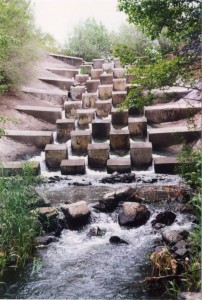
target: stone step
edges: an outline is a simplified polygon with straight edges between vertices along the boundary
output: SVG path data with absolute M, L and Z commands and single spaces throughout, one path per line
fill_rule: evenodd
M 93 59 L 93 68 L 96 69 L 102 69 L 102 66 L 104 62 L 104 59 Z
M 75 69 L 61 68 L 46 68 L 46 69 L 54 74 L 56 74 L 62 76 L 63 76 L 70 79 L 75 78 L 76 75 L 79 74 L 79 69 Z
M 50 131 L 32 131 L 14 130 L 6 130 L 5 136 L 12 139 L 16 140 L 22 143 L 31 144 L 43 149 L 47 144 L 51 144 L 53 140 L 53 133 Z
M 126 78 L 115 78 L 117 79 L 113 79 L 113 90 L 116 91 L 125 91 L 127 87 L 126 82 Z
M 62 90 L 70 91 L 70 88 L 73 84 L 74 86 L 74 80 L 70 79 L 59 79 L 44 77 L 39 77 L 38 79 L 48 84 L 53 85 L 61 89 Z
M 40 174 L 40 163 L 36 161 L 14 161 L 12 162 L 2 162 L 0 165 L 0 177 L 3 176 L 9 176 L 22 175 L 24 168 L 26 171 L 26 167 L 31 168 L 32 172 L 32 174 L 36 176 Z
M 67 99 L 67 92 L 61 91 L 56 91 L 58 92 L 53 91 L 40 89 L 30 88 L 24 87 L 21 91 L 27 94 L 29 94 L 41 100 L 44 100 L 52 103 L 53 104 L 57 104 L 63 106 L 64 103 Z
M 112 108 L 111 114 L 112 120 L 112 125 L 116 125 L 127 126 L 128 124 L 128 111 L 127 109 L 121 110 L 117 108 Z
M 201 105 L 199 104 L 191 105 L 174 104 L 170 105 L 163 105 L 149 106 L 144 109 L 148 124 L 154 124 L 166 122 L 176 121 L 182 119 L 189 118 L 196 114 L 196 113 L 201 111 Z
M 92 143 L 92 135 L 90 130 L 76 130 L 71 132 L 71 146 L 73 151 L 80 152 L 87 152 L 88 146 L 88 144 Z
M 62 161 L 62 160 L 67 159 L 68 159 L 68 153 L 67 144 L 47 144 L 44 151 L 45 151 L 45 159 L 46 163 L 49 168 L 59 168 Z
M 88 79 L 89 81 L 89 75 L 87 74 L 77 74 L 75 77 L 75 81 L 79 83 L 81 85 L 85 84 L 87 81 Z
M 110 133 L 110 149 L 113 150 L 129 150 L 130 148 L 130 138 L 129 131 L 127 130 L 111 130 Z
M 113 75 L 111 74 L 101 74 L 100 77 L 101 85 L 104 85 L 113 84 Z
M 86 126 L 90 124 L 94 118 L 95 116 L 95 109 L 78 109 L 77 112 L 78 125 L 81 126 Z
M 70 90 L 70 94 L 73 101 L 83 100 L 82 99 L 82 94 L 85 93 L 86 89 L 85 86 L 79 85 L 77 86 L 71 86 Z
M 82 106 L 84 109 L 87 108 L 95 108 L 96 106 L 96 101 L 98 100 L 98 96 L 97 93 L 83 93 L 82 96 Z
M 91 69 L 91 79 L 98 79 L 99 80 L 101 76 L 102 73 L 103 75 L 103 69 L 101 68 L 97 69 Z
M 101 168 L 106 166 L 107 165 L 107 161 L 109 157 L 109 144 L 105 143 L 97 143 L 93 144 L 89 144 L 88 147 L 88 165 L 91 167 Z
M 100 80 L 87 80 L 86 84 L 87 92 L 89 93 L 93 93 L 97 92 L 98 88 L 98 87 L 100 84 Z
M 92 121 L 92 135 L 94 139 L 109 139 L 111 126 L 111 121 L 109 120 L 96 119 Z
M 115 172 L 122 173 L 130 173 L 131 171 L 131 162 L 130 158 L 112 158 L 114 159 L 109 159 L 107 162 L 107 173 L 109 173 L 111 174 Z
M 110 99 L 108 100 L 103 100 L 99 101 L 101 100 L 96 101 L 96 115 L 99 117 L 103 118 L 107 117 L 111 114 L 112 104 L 112 100 Z
M 60 60 L 69 65 L 71 65 L 75 67 L 80 67 L 83 63 L 83 59 L 81 58 L 69 56 L 62 55 L 49 53 L 49 55 L 55 58 Z
M 154 158 L 154 167 L 155 173 L 166 174 L 177 174 L 177 168 L 179 165 L 179 164 L 178 160 L 174 157 L 156 157 L 158 158 Z
M 113 77 L 116 78 L 124 78 L 125 77 L 126 69 L 122 68 L 117 68 L 113 69 Z
M 57 131 L 57 140 L 60 142 L 66 142 L 70 139 L 71 135 L 71 131 L 75 130 L 75 120 L 73 119 L 59 119 L 56 121 Z
M 100 100 L 108 100 L 112 98 L 113 85 L 99 85 L 98 88 L 98 96 Z
M 146 136 L 147 134 L 147 121 L 146 117 L 129 117 L 128 120 L 128 127 L 130 134 L 130 136 Z
M 62 176 L 63 175 L 81 175 L 85 174 L 85 160 L 83 159 L 71 159 L 67 160 L 62 160 L 60 167 Z
M 14 108 L 19 111 L 30 115 L 34 117 L 51 123 L 55 123 L 57 119 L 62 117 L 62 108 L 49 107 L 31 106 L 22 105 L 18 105 Z
M 112 94 L 112 102 L 114 107 L 116 107 L 121 104 L 123 104 L 127 96 L 127 92 L 125 91 L 113 91 Z
M 189 143 L 194 141 L 200 138 L 201 136 L 201 130 L 199 129 L 189 129 L 185 126 L 183 127 L 175 127 L 155 128 L 151 128 L 147 129 L 149 137 L 149 140 L 152 144 L 154 149 L 158 149 L 167 147 L 172 145 L 181 144 L 185 142 Z
M 69 118 L 76 118 L 77 116 L 77 110 L 82 108 L 82 101 L 66 101 L 64 104 L 65 113 L 65 117 L 68 119 Z
M 144 168 L 150 166 L 152 162 L 152 144 L 148 142 L 135 142 L 130 144 L 130 151 L 131 161 L 133 166 L 138 168 L 138 169 L 143 167 Z

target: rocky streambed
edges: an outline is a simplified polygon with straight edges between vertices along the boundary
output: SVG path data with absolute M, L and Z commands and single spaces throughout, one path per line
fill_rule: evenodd
M 104 179 L 79 177 L 54 177 L 36 189 L 43 201 L 42 207 L 38 208 L 40 222 L 43 226 L 43 235 L 37 238 L 38 245 L 37 256 L 39 260 L 35 262 L 35 273 L 31 263 L 23 270 L 18 273 L 9 272 L 5 275 L 4 282 L 0 290 L 2 298 L 43 299 L 154 299 L 150 292 L 145 284 L 141 284 L 151 271 L 149 256 L 166 244 L 176 258 L 185 255 L 189 255 L 188 231 L 192 228 L 195 220 L 191 213 L 191 208 L 186 204 L 187 198 L 187 192 L 184 186 L 176 183 L 177 177 L 165 176 L 164 180 L 154 176 L 149 178 L 142 176 L 134 178 L 130 183 L 120 183 L 120 181 L 131 181 L 131 177 L 126 175 L 122 179 L 116 174 Z M 155 299 L 168 299 L 168 297 L 157 295 Z M 151 181 L 148 183 L 141 183 L 144 181 Z

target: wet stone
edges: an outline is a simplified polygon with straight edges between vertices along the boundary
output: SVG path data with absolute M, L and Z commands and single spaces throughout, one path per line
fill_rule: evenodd
M 93 138 L 100 139 L 109 139 L 111 124 L 110 120 L 108 120 L 96 119 L 92 121 L 92 134 Z
M 75 229 L 82 226 L 86 225 L 88 223 L 90 215 L 90 211 L 86 201 L 80 201 L 75 203 L 64 205 L 61 208 L 64 214 L 69 228 L 71 229 Z
M 129 117 L 128 122 L 128 128 L 131 136 L 146 136 L 147 132 L 147 119 L 144 117 Z
M 152 162 L 152 144 L 148 142 L 135 142 L 130 144 L 130 152 L 132 165 L 138 168 L 144 167 L 148 167 Z
M 113 174 L 114 172 L 123 173 L 121 174 L 131 172 L 131 163 L 130 159 L 124 158 L 116 158 L 112 159 L 109 159 L 107 162 L 107 173 Z
M 103 167 L 107 165 L 107 161 L 109 157 L 109 144 L 101 143 L 97 143 L 95 144 L 89 144 L 88 147 L 88 165 L 92 167 Z
M 127 130 L 111 130 L 110 135 L 110 149 L 113 150 L 126 150 L 130 148 L 130 140 L 129 131 Z
M 136 227 L 143 225 L 147 222 L 150 217 L 150 212 L 146 206 L 139 203 L 133 202 L 135 203 L 129 202 L 125 202 L 122 207 L 122 209 L 118 217 L 119 224 L 123 226 Z

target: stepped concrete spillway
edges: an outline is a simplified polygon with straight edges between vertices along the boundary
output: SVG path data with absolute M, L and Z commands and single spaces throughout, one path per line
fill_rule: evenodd
M 75 78 L 75 76 L 79 74 L 79 69 L 75 69 L 59 68 L 60 69 L 54 68 L 47 68 L 47 70 L 57 75 L 65 77 L 69 79 Z
M 42 81 L 51 85 L 53 85 L 61 89 L 62 90 L 70 91 L 71 86 L 73 86 L 74 82 L 74 80 L 72 79 L 58 79 L 46 77 L 39 77 L 38 79 Z
M 64 62 L 69 65 L 71 65 L 75 67 L 79 67 L 83 64 L 83 60 L 82 58 L 67 56 L 56 54 L 52 54 L 50 53 L 49 55 Z
M 41 119 L 51 123 L 55 123 L 57 119 L 61 118 L 62 116 L 62 108 L 49 107 L 33 106 L 21 105 L 17 105 L 15 109 L 19 111 L 33 116 L 39 119 Z

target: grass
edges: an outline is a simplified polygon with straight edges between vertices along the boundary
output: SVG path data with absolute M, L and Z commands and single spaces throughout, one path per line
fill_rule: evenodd
M 31 214 L 31 206 L 37 199 L 36 195 L 32 187 L 37 184 L 39 179 L 33 176 L 32 168 L 25 164 L 22 176 L 8 177 L 4 176 L 0 177 L 0 274 L 2 274 L 7 266 L 12 265 L 12 267 L 19 267 L 24 266 L 28 259 L 32 258 L 35 244 L 34 243 L 34 239 L 38 234 L 40 229 L 37 220 L 37 215 Z

